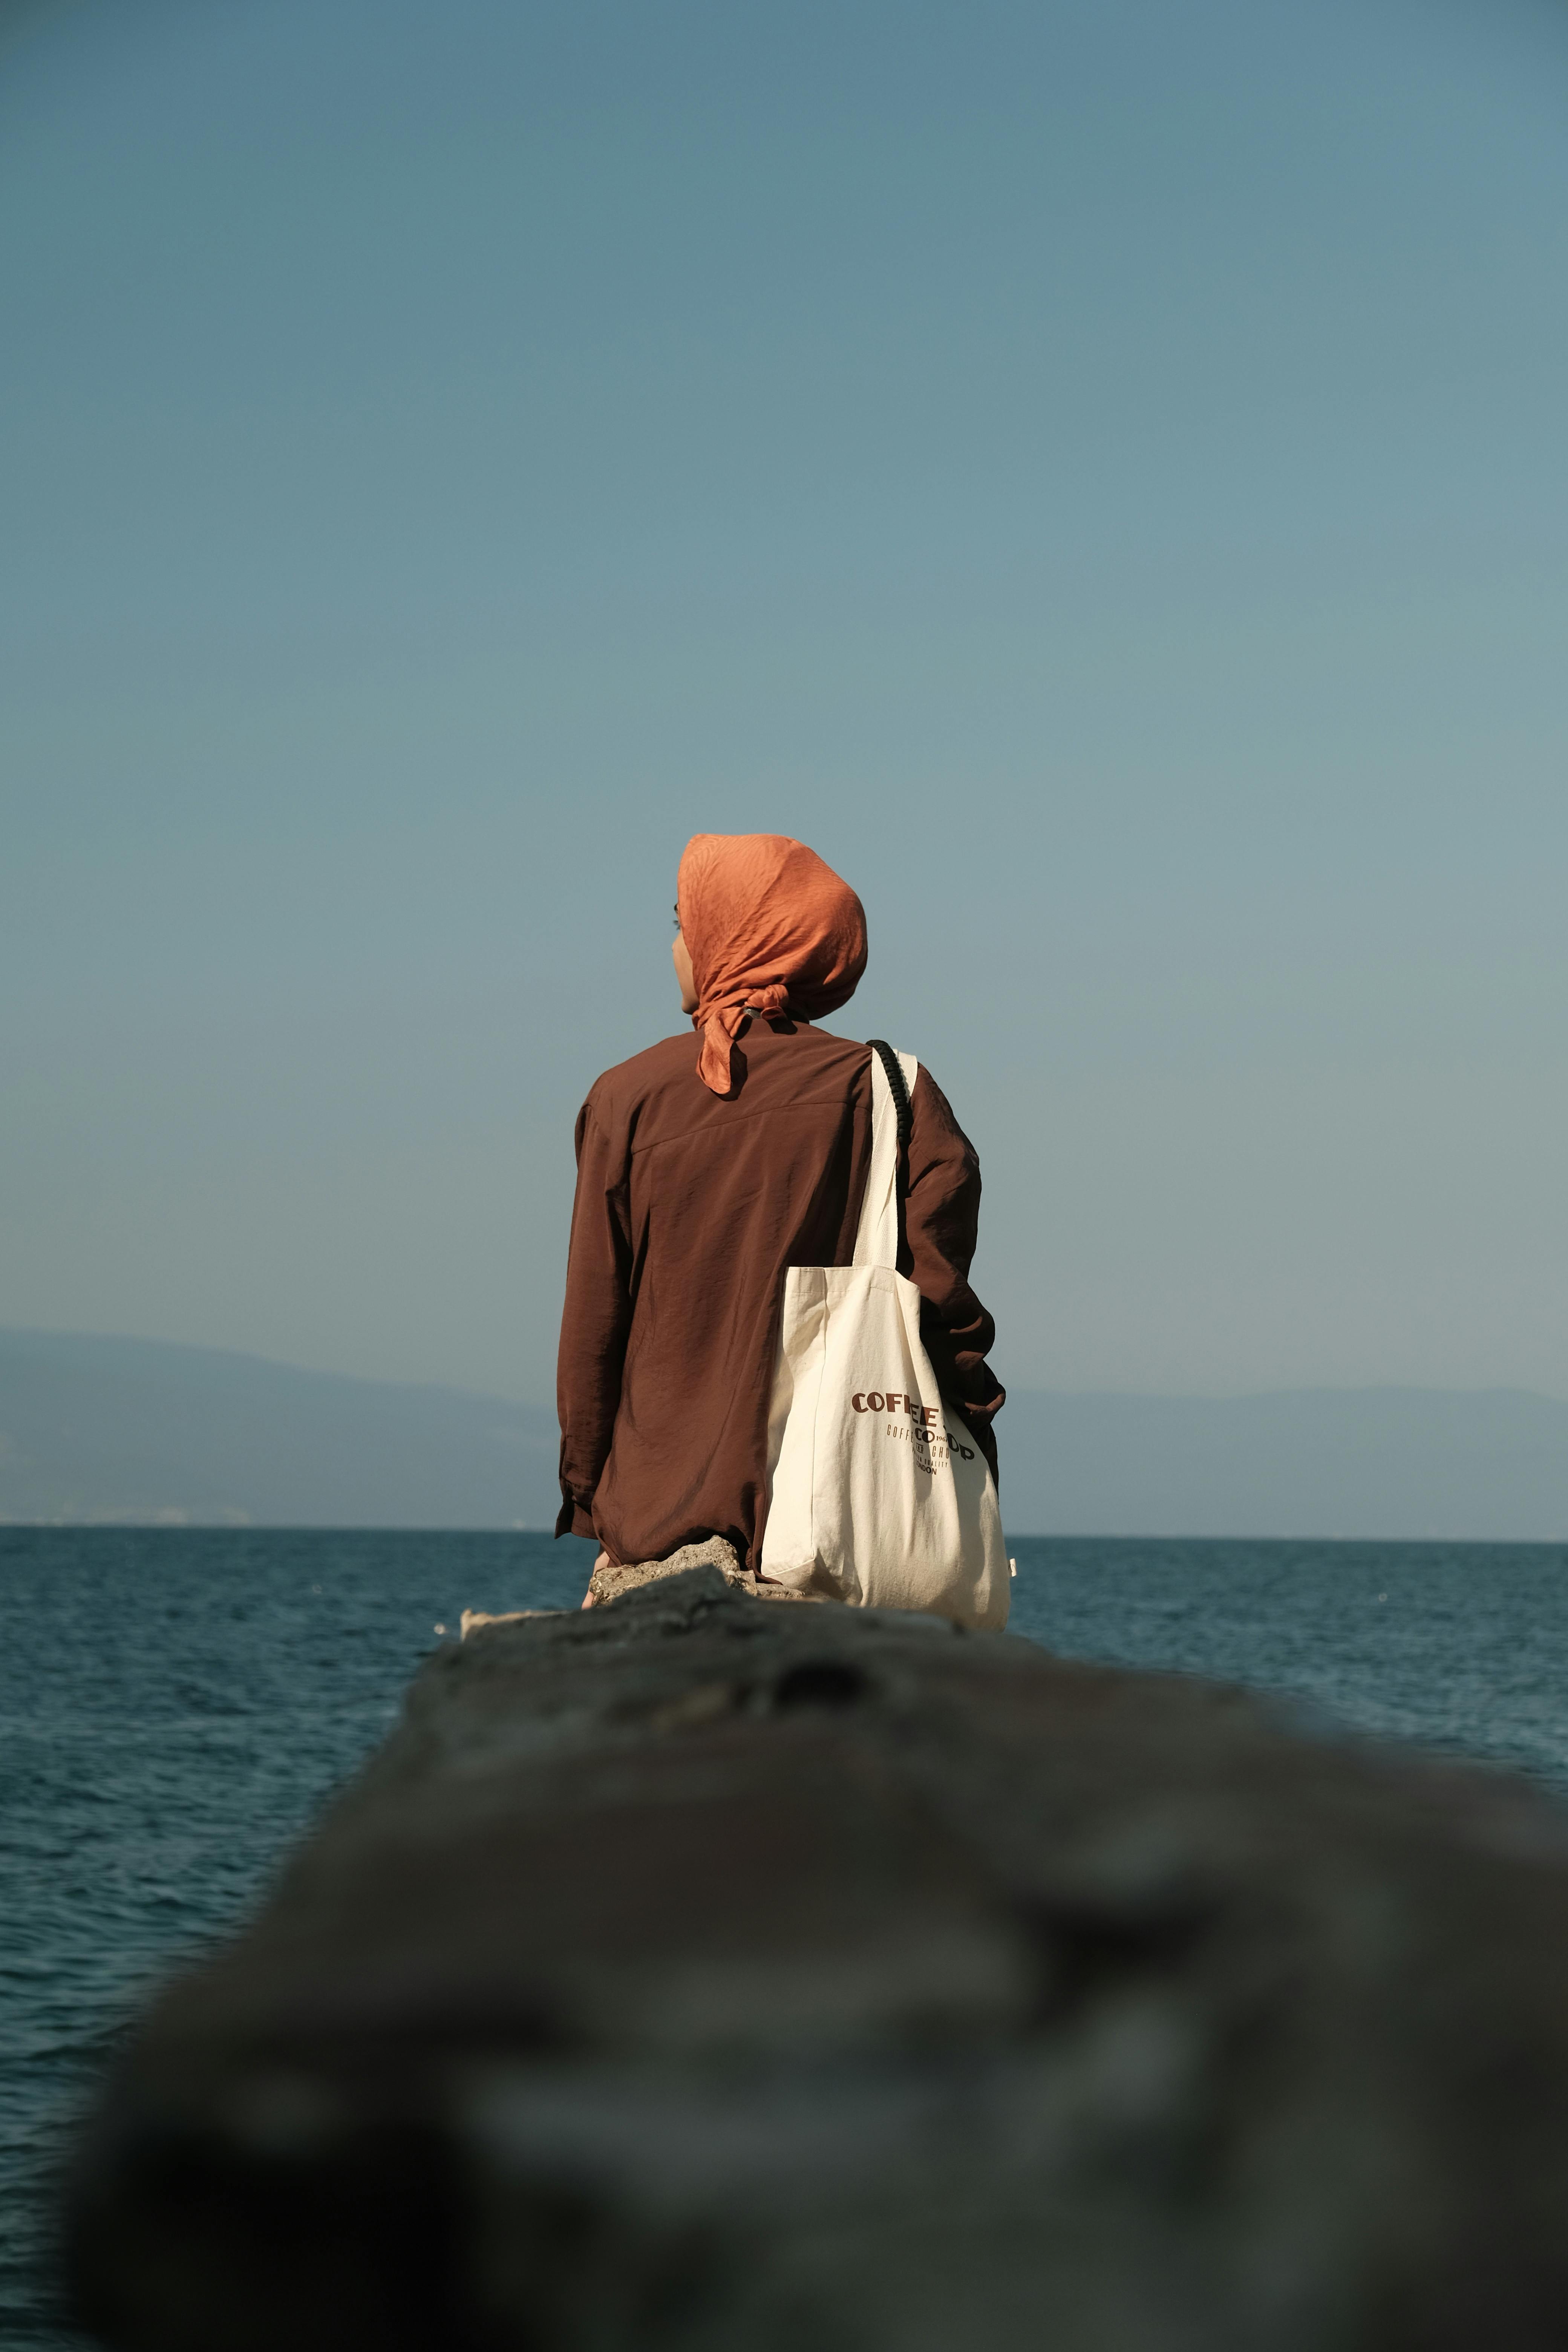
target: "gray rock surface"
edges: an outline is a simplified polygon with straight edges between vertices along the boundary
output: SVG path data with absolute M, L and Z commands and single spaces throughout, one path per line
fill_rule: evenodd
M 78 2151 L 69 2221 L 75 2289 L 89 2323 L 126 2352 L 515 2348 L 515 2352 L 1436 2352 L 1568 2344 L 1568 1826 L 1546 1799 L 1504 1778 L 1345 1740 L 1226 1688 L 1060 1663 L 1026 1642 L 883 1612 L 757 1608 L 709 1564 L 592 1610 L 497 1623 L 437 1653 L 413 1688 L 403 1725 L 293 1861 L 260 1916 L 224 1954 L 164 1993 L 118 2063 Z

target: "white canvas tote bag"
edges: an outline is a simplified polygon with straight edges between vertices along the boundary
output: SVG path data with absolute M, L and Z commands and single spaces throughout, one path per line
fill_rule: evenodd
M 919 1062 L 875 1041 L 872 1052 L 872 1151 L 851 1266 L 786 1268 L 769 1429 L 770 1501 L 761 1559 L 763 1574 L 800 1590 L 816 1590 L 853 1604 L 931 1612 L 967 1626 L 1001 1628 L 1008 1614 L 1009 1571 L 994 1482 L 967 1425 L 943 1401 L 920 1335 L 921 1291 L 896 1270 L 899 1236 L 898 1162 Z

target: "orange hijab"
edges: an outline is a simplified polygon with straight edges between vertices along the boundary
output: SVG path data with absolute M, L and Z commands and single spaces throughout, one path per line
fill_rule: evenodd
M 726 1097 L 740 1089 L 731 1048 L 749 1012 L 765 1014 L 787 1011 L 810 1020 L 835 1010 L 851 996 L 866 966 L 867 935 L 864 912 L 858 896 L 807 845 L 785 836 L 754 834 L 734 836 L 699 834 L 688 844 L 678 874 L 678 909 L 699 1001 L 692 1024 L 703 1034 L 697 1074 L 714 1093 Z

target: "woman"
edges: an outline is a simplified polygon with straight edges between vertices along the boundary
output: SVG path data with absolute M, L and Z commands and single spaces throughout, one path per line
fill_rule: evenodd
M 679 866 L 674 961 L 683 1005 L 701 1040 L 673 1036 L 603 1075 L 593 1087 L 576 1122 L 578 1171 L 558 1371 L 563 1505 L 555 1532 L 595 1537 L 610 1564 L 647 1563 L 710 1536 L 726 1538 L 744 1568 L 759 1572 L 768 1498 L 767 1423 L 785 1268 L 850 1264 L 871 1148 L 869 1050 L 814 1025 L 850 998 L 866 966 L 866 920 L 857 895 L 806 845 L 780 835 L 700 835 L 689 842 Z M 921 1336 L 945 1397 L 961 1410 L 994 1475 L 993 1418 L 1005 1395 L 985 1360 L 995 1327 L 968 1284 L 981 1191 L 978 1160 L 923 1066 L 913 1089 L 900 1269 L 921 1292 Z

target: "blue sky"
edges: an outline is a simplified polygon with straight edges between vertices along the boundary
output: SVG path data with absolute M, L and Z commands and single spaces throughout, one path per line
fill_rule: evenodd
M 889 1035 L 929 1062 L 980 1147 L 988 1190 L 979 1278 L 1016 1385 L 1217 1392 L 1381 1381 L 1568 1389 L 1568 958 L 1562 906 L 1568 802 L 1568 12 L 1535 0 L 1121 0 L 748 5 L 291 0 L 83 5 L 13 11 L 0 54 L 0 1321 L 194 1339 L 340 1370 L 549 1397 L 576 1105 L 596 1070 L 679 1025 L 667 970 L 675 859 L 693 829 L 794 831 L 850 876 L 870 911 L 872 970 L 839 1028 Z

